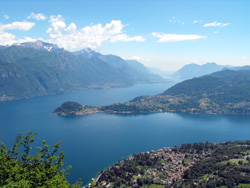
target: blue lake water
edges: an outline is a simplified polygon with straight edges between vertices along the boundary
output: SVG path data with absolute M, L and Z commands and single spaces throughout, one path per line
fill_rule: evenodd
M 207 141 L 214 142 L 219 142 L 250 139 L 250 116 L 236 115 L 193 115 L 181 113 L 135 114 L 123 114 L 119 115 L 109 114 L 96 114 L 84 116 L 72 117 L 64 117 L 52 115 L 52 111 L 66 101 L 74 101 L 88 105 L 106 105 L 119 102 L 124 102 L 132 99 L 137 96 L 144 95 L 154 95 L 162 92 L 175 83 L 166 83 L 162 84 L 154 84 L 138 85 L 128 88 L 119 88 L 104 90 L 87 90 L 78 92 L 46 96 L 14 101 L 0 102 L 0 130 L 2 130 L 0 138 L 7 146 L 11 146 L 16 135 L 21 132 L 26 134 L 28 131 L 39 132 L 35 139 L 36 146 L 40 144 L 45 139 L 50 146 L 62 140 L 61 148 L 65 152 L 66 156 L 64 162 L 66 166 L 70 164 L 72 165 L 68 179 L 71 183 L 75 182 L 79 177 L 86 184 L 102 170 L 133 153 L 155 150 L 163 147 L 176 146 L 184 143 L 203 142 Z

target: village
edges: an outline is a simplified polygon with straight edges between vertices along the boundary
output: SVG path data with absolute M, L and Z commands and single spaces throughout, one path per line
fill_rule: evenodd
M 119 174 L 120 176 L 125 178 L 127 182 L 130 182 L 128 187 L 139 187 L 145 184 L 153 184 L 160 185 L 164 186 L 173 184 L 179 180 L 183 180 L 182 178 L 186 170 L 190 168 L 201 160 L 206 159 L 210 157 L 212 153 L 211 149 L 204 150 L 203 149 L 201 153 L 194 149 L 190 150 L 184 150 L 179 147 L 175 147 L 171 148 L 165 148 L 154 151 L 146 152 L 133 155 L 123 161 L 117 163 L 99 174 L 98 178 L 92 179 L 92 183 L 86 187 L 119 187 L 123 184 L 120 178 L 115 179 L 122 183 L 114 185 L 116 184 L 109 180 L 111 174 Z M 133 171 L 128 172 L 126 168 L 132 164 Z M 144 161 L 137 163 L 139 158 Z M 148 161 L 151 161 L 150 165 L 148 165 Z
M 151 168 L 147 170 L 144 176 L 148 178 L 152 178 L 155 181 L 159 181 L 163 183 L 161 184 L 171 184 L 176 181 L 182 179 L 182 177 L 184 173 L 187 169 L 191 167 L 197 162 L 200 160 L 207 158 L 211 155 L 212 150 L 207 151 L 202 153 L 202 154 L 186 152 L 187 153 L 178 152 L 178 148 L 177 147 L 177 151 L 172 148 L 164 148 L 156 151 L 152 151 L 151 154 L 152 157 L 158 157 L 162 159 L 158 162 L 158 165 L 153 168 Z

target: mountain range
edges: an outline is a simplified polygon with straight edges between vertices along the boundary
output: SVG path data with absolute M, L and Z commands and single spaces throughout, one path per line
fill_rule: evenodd
M 89 88 L 105 88 L 131 86 L 140 83 L 149 83 L 164 82 L 165 80 L 158 75 L 150 73 L 141 63 L 134 61 L 127 61 L 118 56 L 112 55 L 103 55 L 88 48 L 75 52 L 70 52 L 63 49 L 54 44 L 44 42 L 39 40 L 35 42 L 29 42 L 0 47 L 0 100 L 7 100 L 25 98 L 50 94 L 74 91 Z
M 195 77 L 199 77 L 205 75 L 210 74 L 214 72 L 220 71 L 225 68 L 231 68 L 231 66 L 225 65 L 219 65 L 213 62 L 211 63 L 207 63 L 203 65 L 193 64 L 195 63 L 189 64 L 184 66 L 173 74 L 172 77 L 177 79 L 184 80 L 191 79 Z

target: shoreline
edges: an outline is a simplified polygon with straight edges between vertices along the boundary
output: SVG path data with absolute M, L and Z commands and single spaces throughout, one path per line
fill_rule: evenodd
M 91 179 L 89 184 L 84 186 L 84 188 L 118 186 L 122 185 L 131 187 L 141 185 L 150 185 L 152 184 L 162 186 L 170 186 L 170 187 L 180 184 L 185 185 L 187 180 L 191 180 L 192 184 L 196 185 L 209 182 L 212 179 L 216 180 L 221 178 L 219 173 L 216 174 L 208 179 L 204 179 L 202 172 L 199 171 L 199 166 L 206 165 L 210 168 L 209 164 L 212 162 L 213 168 L 217 170 L 216 166 L 225 165 L 225 168 L 231 172 L 230 167 L 232 165 L 236 165 L 243 169 L 245 164 L 249 164 L 250 160 L 249 150 L 250 148 L 250 140 L 245 141 L 241 141 L 213 142 L 215 143 L 206 142 L 187 144 L 182 144 L 181 146 L 169 147 L 164 147 L 160 149 L 146 152 L 135 153 L 99 172 L 97 177 Z M 192 173 L 196 170 L 199 176 L 190 178 L 187 174 Z M 204 175 L 209 175 L 210 171 L 208 170 Z M 221 156 L 221 150 L 225 152 Z M 217 162 L 213 163 L 215 159 Z M 128 164 L 134 164 L 131 166 Z M 224 177 L 228 179 L 230 177 Z M 111 174 L 113 178 L 110 177 Z
M 83 91 L 88 90 L 104 90 L 108 89 L 123 88 L 129 88 L 133 87 L 137 85 L 155 84 L 161 84 L 174 82 L 176 81 L 171 81 L 167 80 L 163 82 L 141 83 L 137 83 L 130 85 L 122 85 L 106 86 L 93 86 L 84 88 L 76 89 L 76 90 L 52 93 L 50 93 L 39 95 L 27 97 L 18 97 L 8 96 L 4 95 L 0 96 L 0 102 L 12 101 L 19 100 L 24 100 L 39 97 L 53 95 L 57 95 L 71 93 Z

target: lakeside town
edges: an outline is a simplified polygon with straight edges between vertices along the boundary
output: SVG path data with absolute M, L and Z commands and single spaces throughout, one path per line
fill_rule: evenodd
M 143 153 L 134 154 L 128 158 L 123 161 L 117 163 L 104 171 L 100 172 L 98 177 L 95 179 L 93 178 L 91 183 L 87 186 L 88 188 L 92 187 L 140 187 L 143 185 L 155 185 L 159 187 L 164 187 L 172 184 L 182 179 L 185 171 L 200 161 L 205 159 L 209 159 L 212 154 L 213 149 L 208 148 L 200 152 L 197 150 L 192 148 L 185 150 L 181 147 L 170 147 Z M 121 177 L 125 177 L 126 181 L 130 183 L 126 186 L 122 180 L 122 178 L 112 178 L 112 174 Z M 216 143 L 212 144 L 216 146 Z

